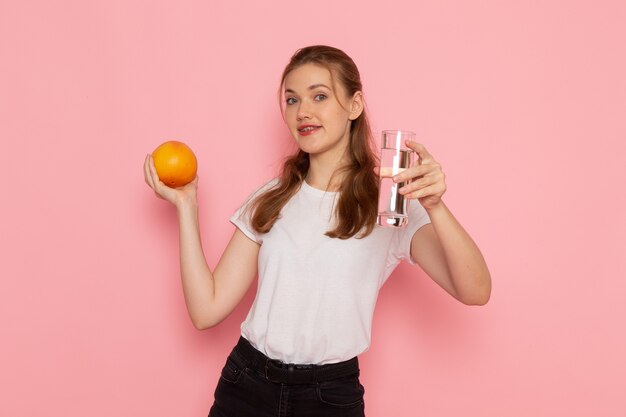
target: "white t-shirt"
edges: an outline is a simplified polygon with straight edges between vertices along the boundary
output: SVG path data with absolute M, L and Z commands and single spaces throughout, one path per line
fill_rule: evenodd
M 369 348 L 373 313 L 379 290 L 402 259 L 415 264 L 410 255 L 410 242 L 415 231 L 431 221 L 427 213 L 417 200 L 410 200 L 408 226 L 397 228 L 376 226 L 371 234 L 364 238 L 339 239 L 327 237 L 324 233 L 332 229 L 333 204 L 340 194 L 316 189 L 304 182 L 300 189 L 284 207 L 279 218 L 268 233 L 259 234 L 250 227 L 250 210 L 244 210 L 253 197 L 277 184 L 275 178 L 256 191 L 229 220 L 247 236 L 261 245 L 258 260 L 258 286 L 255 300 L 241 328 L 241 334 L 255 347 L 269 357 L 288 363 L 307 364 L 326 364 L 347 360 L 364 352 Z

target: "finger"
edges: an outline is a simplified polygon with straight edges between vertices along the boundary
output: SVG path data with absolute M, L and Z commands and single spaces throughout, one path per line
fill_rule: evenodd
M 155 192 L 158 190 L 159 186 L 159 181 L 160 181 L 157 174 L 152 166 L 151 167 L 152 163 L 149 156 L 148 165 L 148 173 L 152 187 Z
M 158 197 L 162 199 L 168 199 L 164 195 L 168 192 L 167 188 L 171 188 L 166 185 L 163 181 L 161 181 L 156 170 L 152 156 L 149 156 L 149 160 L 150 172 L 151 176 L 154 186 L 154 190 Z
M 150 166 L 149 156 L 147 156 L 146 161 L 144 165 L 145 177 L 146 182 L 151 188 L 156 196 L 157 197 L 161 199 L 164 199 L 164 197 L 160 195 L 157 184 L 155 184 L 155 180 L 150 170 L 149 164 Z
M 406 145 L 417 153 L 419 157 L 418 163 L 422 164 L 427 163 L 434 161 L 432 156 L 427 150 L 424 145 L 414 141 L 407 140 Z
M 392 177 L 394 174 L 394 170 L 393 167 L 379 167 L 377 170 L 379 174 L 380 177 Z M 397 173 L 397 169 L 396 171 L 395 173 Z
M 151 177 L 153 182 L 155 186 L 155 188 L 158 188 L 160 184 L 164 184 L 160 179 L 156 170 L 152 156 L 149 156 L 149 168 Z
M 418 165 L 406 169 L 400 173 L 394 176 L 393 177 L 394 182 L 404 182 L 414 178 L 418 178 L 427 174 L 435 168 L 430 165 Z
M 424 188 L 426 188 L 438 182 L 439 180 L 438 178 L 430 176 L 424 176 L 424 177 L 409 183 L 398 190 L 400 194 L 406 195 Z
M 198 182 L 199 178 L 197 175 L 193 180 L 181 187 L 178 188 L 181 189 L 186 190 L 192 188 L 198 189 Z
M 146 183 L 154 190 L 154 186 L 152 178 L 150 171 L 149 162 L 149 155 L 146 155 L 143 168 L 144 172 L 144 178 Z
M 381 167 L 376 170 L 379 172 L 379 176 L 382 177 L 386 178 L 388 177 L 392 177 L 397 174 L 404 172 L 407 168 L 391 167 Z
M 429 186 L 415 191 L 405 195 L 406 198 L 417 199 L 442 193 L 443 189 L 439 182 Z

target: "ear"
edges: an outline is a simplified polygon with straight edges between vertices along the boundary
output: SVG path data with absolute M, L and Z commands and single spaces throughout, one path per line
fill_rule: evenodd
M 358 118 L 363 111 L 364 107 L 363 100 L 363 96 L 361 91 L 357 91 L 353 96 L 351 100 L 350 109 L 349 119 L 354 120 Z

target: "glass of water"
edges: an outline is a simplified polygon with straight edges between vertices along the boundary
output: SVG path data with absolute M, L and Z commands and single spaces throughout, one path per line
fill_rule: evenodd
M 415 133 L 410 131 L 390 130 L 386 130 L 382 132 L 382 138 L 380 160 L 380 169 L 379 192 L 377 223 L 382 226 L 398 227 L 402 227 L 406 225 L 408 220 L 408 199 L 397 191 L 404 186 L 409 182 L 395 183 L 391 177 L 395 176 L 411 166 L 414 158 L 414 152 L 405 145 L 406 140 L 415 140 Z

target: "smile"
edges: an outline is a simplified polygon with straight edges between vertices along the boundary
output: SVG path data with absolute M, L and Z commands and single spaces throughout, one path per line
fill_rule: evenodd
M 298 128 L 298 130 L 301 136 L 307 136 L 313 134 L 318 131 L 321 126 L 307 126 L 299 130 Z

